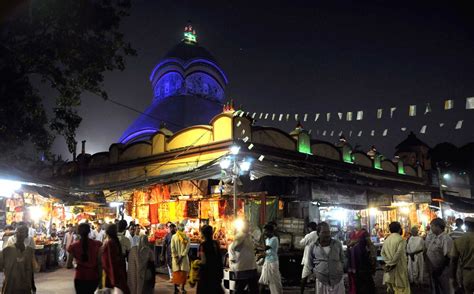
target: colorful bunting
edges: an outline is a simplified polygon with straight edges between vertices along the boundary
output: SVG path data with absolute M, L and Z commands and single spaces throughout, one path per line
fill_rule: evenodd
M 316 112 L 314 121 L 316 122 L 319 118 L 320 114 L 318 112 L 317 114 Z
M 273 112 L 272 116 L 272 120 L 271 118 L 272 122 L 275 118 L 275 114 Z
M 424 113 L 425 115 L 432 112 L 432 111 L 430 103 L 426 103 L 425 113 Z
M 326 115 L 328 123 L 330 121 L 331 113 L 327 113 Z
M 397 108 L 395 107 L 391 107 L 390 112 L 390 118 L 393 118 L 394 112 L 395 112 Z
M 446 110 L 450 110 L 454 108 L 454 101 L 450 99 L 446 100 L 445 99 L 444 108 Z
M 466 109 L 474 109 L 474 97 L 469 97 L 467 98 L 466 99 Z
M 351 112 L 347 112 L 346 116 L 346 120 L 348 121 L 352 121 L 353 117 L 353 113 Z
M 421 134 L 425 134 L 426 132 L 427 126 L 425 125 L 423 125 L 420 131 Z
M 378 109 L 377 112 L 377 119 L 381 119 L 382 117 L 383 109 Z
M 362 120 L 363 118 L 363 111 L 361 110 L 357 112 L 357 116 L 356 119 L 358 120 Z
M 409 108 L 409 116 L 416 116 L 416 105 L 410 105 Z
M 359 137 L 363 136 L 362 135 L 362 131 L 359 131 L 358 136 Z
M 383 134 L 383 136 L 387 136 L 388 132 L 388 129 L 385 129 L 383 132 L 382 136 Z
M 279 121 L 281 121 L 283 117 L 283 114 L 280 114 L 279 117 Z
M 304 114 L 304 122 L 308 121 L 307 120 L 308 114 Z
M 459 120 L 456 125 L 455 129 L 457 130 L 462 128 L 463 122 L 463 120 Z
M 344 113 L 338 112 L 339 121 L 340 120 L 342 120 L 343 114 Z

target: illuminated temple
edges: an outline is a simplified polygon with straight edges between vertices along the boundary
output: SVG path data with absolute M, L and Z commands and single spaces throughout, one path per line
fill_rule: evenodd
M 226 75 L 219 66 L 214 57 L 203 47 L 198 44 L 196 34 L 191 25 L 187 25 L 184 30 L 184 36 L 181 42 L 168 52 L 152 70 L 150 77 L 153 93 L 152 104 L 127 128 L 118 141 L 125 144 L 148 139 L 154 134 L 165 124 L 167 129 L 174 131 L 195 125 L 208 124 L 211 119 L 222 111 L 222 106 L 225 99 L 225 88 L 228 82 Z

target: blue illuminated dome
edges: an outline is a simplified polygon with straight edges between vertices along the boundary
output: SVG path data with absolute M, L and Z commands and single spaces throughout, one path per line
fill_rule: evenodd
M 208 124 L 213 117 L 221 112 L 225 97 L 225 88 L 228 82 L 227 78 L 215 59 L 208 50 L 198 44 L 195 32 L 189 24 L 185 28 L 183 40 L 167 53 L 163 59 L 155 66 L 150 76 L 153 92 L 152 104 L 144 112 L 123 134 L 119 140 L 120 143 L 128 143 L 148 139 L 159 129 L 162 122 L 166 123 L 168 128 L 174 131 L 193 125 Z

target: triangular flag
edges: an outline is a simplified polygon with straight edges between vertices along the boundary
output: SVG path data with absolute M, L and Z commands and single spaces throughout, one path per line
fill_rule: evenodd
M 382 117 L 382 115 L 383 109 L 378 109 L 377 112 L 377 119 L 381 119 Z
M 250 112 L 248 112 L 247 111 L 246 116 L 249 116 Z
M 363 111 L 361 111 L 363 110 L 359 111 L 358 110 L 356 119 L 358 120 L 362 120 L 363 118 Z
M 308 134 L 311 134 L 312 130 L 311 128 L 308 132 Z
M 255 146 L 251 143 L 249 146 L 248 146 L 249 151 L 250 150 Z
M 288 121 L 290 116 L 290 114 L 286 114 L 286 121 Z
M 339 121 L 340 120 L 342 120 L 343 114 L 343 113 L 338 112 Z
M 260 113 L 259 118 L 260 119 L 262 119 L 263 115 L 263 113 Z
M 272 120 L 271 118 L 272 122 L 275 118 L 275 114 L 272 114 Z
M 295 114 L 295 121 L 299 121 L 298 120 L 299 115 L 297 114 Z
M 426 132 L 426 130 L 427 126 L 425 125 L 423 125 L 420 131 L 421 134 L 425 134 Z
M 246 132 L 246 130 L 244 128 L 241 133 L 243 136 Z
M 265 119 L 266 120 L 267 119 L 269 114 L 267 113 L 266 112 L 264 120 Z
M 439 123 L 439 126 L 442 127 L 444 126 L 444 123 Z
M 239 113 L 241 114 L 238 116 L 243 117 L 245 113 L 243 111 Z
M 279 121 L 281 121 L 283 117 L 283 114 L 280 114 L 279 117 Z
M 383 136 L 387 136 L 388 132 L 388 129 L 385 129 L 383 132 Z
M 409 116 L 416 116 L 416 105 L 410 105 L 409 108 Z
M 331 113 L 327 113 L 326 115 L 328 123 L 330 121 Z
M 405 132 L 407 128 L 406 127 L 402 127 L 401 130 L 401 131 Z
M 474 97 L 469 97 L 467 98 L 466 99 L 466 109 L 474 109 Z
M 456 129 L 461 129 L 463 124 L 463 120 L 461 120 L 457 122 L 455 129 L 458 130 Z
M 236 125 L 238 127 L 240 127 L 241 123 L 242 123 L 241 120 L 239 120 Z
M 319 118 L 320 114 L 318 112 L 317 114 L 316 112 L 314 121 L 317 121 Z
M 308 114 L 304 114 L 304 119 L 303 119 L 305 123 L 307 120 Z
M 258 159 L 259 161 L 263 161 L 263 160 L 265 156 L 264 155 L 260 155 Z
M 358 136 L 359 137 L 361 137 L 362 133 L 362 131 L 359 131 Z
M 342 136 L 343 132 L 341 130 L 338 135 L 340 138 Z
M 351 137 L 353 132 L 352 129 L 349 133 L 349 137 Z
M 395 107 L 391 107 L 390 112 L 390 118 L 393 118 L 394 112 L 395 112 L 397 108 Z
M 423 114 L 431 113 L 432 111 L 430 103 L 426 103 L 425 113 Z
M 249 140 L 249 137 L 247 136 L 242 139 L 245 143 Z
M 333 136 L 334 135 L 334 131 L 331 131 L 330 136 Z
M 324 136 L 326 136 L 326 130 L 324 130 L 322 134 Z
M 234 112 L 233 115 L 235 117 L 239 115 L 240 114 L 240 110 L 238 110 Z M 227 109 L 227 104 L 226 107 Z
M 444 107 L 445 110 L 449 110 L 453 109 L 454 105 L 454 100 L 448 99 L 449 100 L 445 100 Z
M 252 119 L 254 119 L 256 115 L 255 111 L 252 115 Z
M 351 112 L 347 112 L 346 116 L 346 120 L 348 121 L 352 121 L 353 117 L 353 113 Z
M 372 130 L 371 132 L 371 136 L 374 136 L 375 134 L 375 130 Z

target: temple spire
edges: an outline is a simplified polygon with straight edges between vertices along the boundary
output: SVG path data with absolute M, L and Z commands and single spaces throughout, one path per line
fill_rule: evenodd
M 190 22 L 185 26 L 184 31 L 184 36 L 183 41 L 190 44 L 194 44 L 197 43 L 197 36 L 196 32 L 193 28 Z

